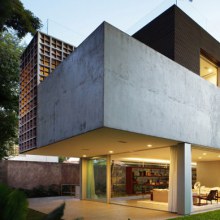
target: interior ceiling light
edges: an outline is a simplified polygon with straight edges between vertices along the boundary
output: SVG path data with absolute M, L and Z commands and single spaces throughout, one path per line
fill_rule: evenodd
M 220 157 L 220 155 L 217 156 Z
M 150 144 L 148 144 L 147 147 L 152 147 L 152 145 Z
M 109 152 L 110 154 L 114 153 L 114 151 L 110 150 Z
M 204 156 L 208 154 L 207 153 L 203 153 Z
M 202 159 L 202 157 L 198 157 L 198 159 Z
M 208 73 L 212 73 L 213 72 L 212 68 L 208 68 Z
M 87 155 L 83 155 L 84 158 L 88 156 Z

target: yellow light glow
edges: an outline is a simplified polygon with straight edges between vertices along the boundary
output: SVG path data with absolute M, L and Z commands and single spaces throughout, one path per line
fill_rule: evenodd
M 168 160 L 155 159 L 149 158 L 124 158 L 125 160 L 132 161 L 144 162 L 157 163 L 164 163 L 168 164 L 171 162 Z
M 157 159 L 147 158 L 123 158 L 122 161 L 125 160 L 125 161 L 129 161 L 144 162 L 155 163 L 159 163 L 170 164 L 170 161 L 168 160 Z M 197 164 L 196 162 L 192 162 L 191 164 L 192 166 L 196 166 Z
M 213 72 L 212 68 L 209 68 L 208 71 L 208 73 L 212 73 Z

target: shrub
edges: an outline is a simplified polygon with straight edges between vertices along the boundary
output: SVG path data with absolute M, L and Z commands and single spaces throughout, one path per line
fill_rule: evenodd
M 41 185 L 37 187 L 35 187 L 32 189 L 21 189 L 19 190 L 23 191 L 28 198 L 41 197 L 56 196 L 60 196 L 60 186 L 55 184 L 53 184 L 51 185 L 47 187 L 48 186 L 43 186 Z
M 24 193 L 18 190 L 13 190 L 8 196 L 6 206 L 4 212 L 4 219 L 11 220 L 26 220 L 26 218 L 28 210 L 28 203 Z
M 5 220 L 25 220 L 27 215 L 28 207 L 28 203 L 24 193 L 18 190 L 13 190 L 6 186 L 1 184 L 0 187 L 0 219 Z

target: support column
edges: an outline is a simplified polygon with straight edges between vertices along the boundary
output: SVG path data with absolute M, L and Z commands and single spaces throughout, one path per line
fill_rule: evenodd
M 106 198 L 107 203 L 110 203 L 111 197 L 111 155 L 107 155 L 106 162 L 106 194 L 107 200 Z
M 187 215 L 191 213 L 192 207 L 192 184 L 191 163 L 191 144 L 185 143 L 180 143 L 179 145 L 178 143 L 177 154 L 177 213 L 183 215 Z
M 87 183 L 87 160 L 83 158 L 80 158 L 80 187 L 81 185 L 80 190 L 80 199 L 82 200 L 86 199 L 86 189 L 87 185 L 86 187 Z

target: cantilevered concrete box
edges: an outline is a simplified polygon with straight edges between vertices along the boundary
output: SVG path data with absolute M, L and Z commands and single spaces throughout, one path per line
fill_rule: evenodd
M 38 96 L 37 143 L 38 147 L 44 146 L 100 128 L 105 127 L 168 139 L 200 145 L 220 148 L 220 102 L 220 89 L 201 78 L 197 75 L 166 57 L 140 42 L 108 24 L 103 23 L 66 59 L 58 67 L 44 82 L 39 85 Z

